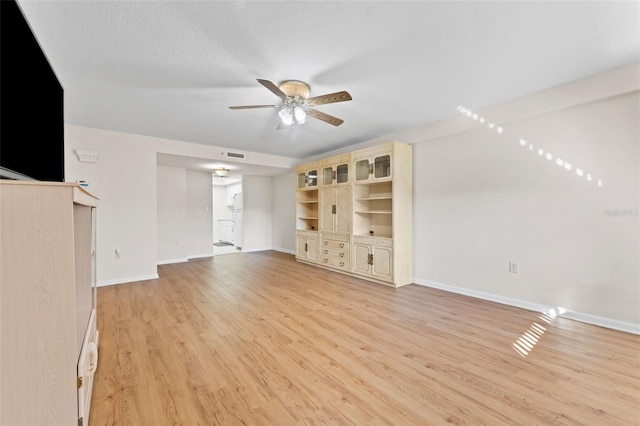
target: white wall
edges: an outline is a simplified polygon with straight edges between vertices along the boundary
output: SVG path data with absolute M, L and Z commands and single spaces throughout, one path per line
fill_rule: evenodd
M 243 251 L 248 252 L 255 251 L 272 249 L 272 177 L 250 176 L 244 176 L 242 181 L 243 199 Z
M 158 238 L 157 253 L 157 259 L 159 263 L 173 263 L 187 260 L 185 253 L 185 228 L 187 224 L 187 211 L 186 194 L 187 178 L 186 169 L 169 167 L 157 167 L 157 234 Z
M 65 174 L 67 181 L 89 180 L 88 190 L 99 198 L 97 213 L 97 279 L 98 285 L 157 278 L 157 210 L 156 157 L 151 140 L 140 136 L 75 126 L 65 125 Z M 97 163 L 80 163 L 74 152 L 76 148 L 96 151 L 101 154 Z M 121 251 L 120 259 L 115 259 L 114 251 L 118 247 Z
M 218 160 L 225 157 L 226 148 L 216 147 L 66 124 L 65 129 L 65 175 L 68 181 L 88 180 L 90 185 L 88 189 L 100 199 L 97 212 L 97 279 L 99 285 L 103 285 L 157 278 L 158 247 L 158 231 L 157 214 L 158 210 L 156 156 L 158 152 Z M 245 152 L 245 159 L 235 161 L 289 169 L 297 161 L 289 158 L 249 152 Z M 78 160 L 74 149 L 92 150 L 101 153 L 97 163 L 83 163 Z M 119 259 L 114 259 L 114 251 L 117 247 L 122 251 Z M 185 256 L 195 253 L 186 252 Z
M 157 170 L 158 182 L 158 264 L 184 262 L 191 258 L 213 256 L 213 220 L 211 212 L 212 206 L 211 174 L 178 168 L 158 166 Z
M 295 212 L 295 171 L 272 177 L 272 220 L 273 238 L 272 243 L 273 249 L 291 254 L 295 254 L 295 229 L 296 225 Z
M 211 173 L 207 173 L 187 170 L 186 175 L 186 253 L 188 258 L 208 257 L 213 255 L 213 227 L 212 206 L 213 202 L 212 197 L 212 177 Z
M 573 312 L 640 325 L 639 219 L 640 134 L 638 124 L 640 94 L 634 92 L 503 124 L 504 134 L 484 128 L 439 138 L 414 145 L 415 278 L 428 284 L 456 286 L 463 289 L 551 307 L 559 306 Z M 518 261 L 520 270 L 518 274 L 508 273 L 509 260 Z M 571 164 L 571 171 L 556 164 L 558 158 Z M 608 211 L 625 211 L 624 217 L 609 217 Z M 533 145 L 533 150 L 519 144 L 522 138 Z M 577 167 L 583 170 L 583 177 L 576 174 Z M 547 153 L 554 155 L 552 161 L 545 158 Z M 595 182 L 599 179 L 604 181 L 602 188 Z M 588 173 L 592 175 L 591 183 L 585 178 Z

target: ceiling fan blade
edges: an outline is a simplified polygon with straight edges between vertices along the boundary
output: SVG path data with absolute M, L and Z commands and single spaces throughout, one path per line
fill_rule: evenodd
M 347 101 L 353 100 L 352 99 L 351 95 L 345 91 L 338 92 L 310 98 L 309 97 L 306 101 L 309 106 L 314 106 L 326 104 Z
M 257 79 L 257 81 L 277 96 L 283 100 L 287 100 L 287 95 L 276 85 L 270 81 L 261 79 Z
M 230 106 L 229 109 L 246 109 L 265 108 L 276 108 L 279 106 L 275 105 L 251 105 L 247 106 Z
M 344 120 L 338 118 L 322 112 L 313 109 L 309 109 L 307 112 L 308 115 L 320 120 L 326 122 L 335 126 L 337 126 L 341 125 L 344 121 Z

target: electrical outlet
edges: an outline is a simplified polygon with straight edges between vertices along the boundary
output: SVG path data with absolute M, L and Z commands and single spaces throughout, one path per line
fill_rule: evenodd
M 509 272 L 512 273 L 519 273 L 519 267 L 518 263 L 513 261 L 509 261 Z

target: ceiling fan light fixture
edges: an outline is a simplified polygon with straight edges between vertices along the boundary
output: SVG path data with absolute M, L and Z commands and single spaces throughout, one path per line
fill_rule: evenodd
M 310 92 L 309 85 L 299 80 L 286 80 L 277 85 L 267 80 L 261 79 L 257 79 L 258 82 L 278 97 L 283 102 L 279 105 L 254 105 L 232 106 L 228 107 L 235 110 L 244 109 L 267 108 L 272 108 L 276 109 L 280 120 L 280 124 L 276 129 L 295 128 L 299 125 L 303 125 L 309 116 L 335 126 L 340 125 L 345 121 L 315 109 L 316 106 L 353 100 L 351 96 L 347 91 L 342 91 L 319 96 L 308 97 Z
M 306 121 L 307 113 L 303 107 L 304 106 L 298 105 L 294 107 L 294 113 L 295 119 L 298 124 L 304 124 Z
M 291 107 L 287 105 L 284 105 L 278 112 L 278 114 L 282 123 L 288 126 L 292 125 L 294 120 L 294 114 Z
M 229 169 L 222 167 L 214 169 L 214 171 L 215 175 L 219 177 L 227 177 L 229 173 Z
M 278 111 L 278 115 L 282 123 L 286 126 L 292 126 L 301 125 L 305 123 L 307 118 L 307 113 L 308 107 L 303 100 L 290 100 L 283 105 Z

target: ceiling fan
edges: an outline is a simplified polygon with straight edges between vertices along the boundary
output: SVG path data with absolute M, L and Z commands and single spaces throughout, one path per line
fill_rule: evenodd
M 309 98 L 310 88 L 308 84 L 297 80 L 287 80 L 282 82 L 277 85 L 267 80 L 257 79 L 257 81 L 281 99 L 281 104 L 277 105 L 263 105 L 231 106 L 228 108 L 233 109 L 277 108 L 280 119 L 280 123 L 277 129 L 290 128 L 294 128 L 305 123 L 308 116 L 312 117 L 333 125 L 338 126 L 342 124 L 344 120 L 338 118 L 311 108 L 320 105 L 353 100 L 349 92 L 343 91 Z

